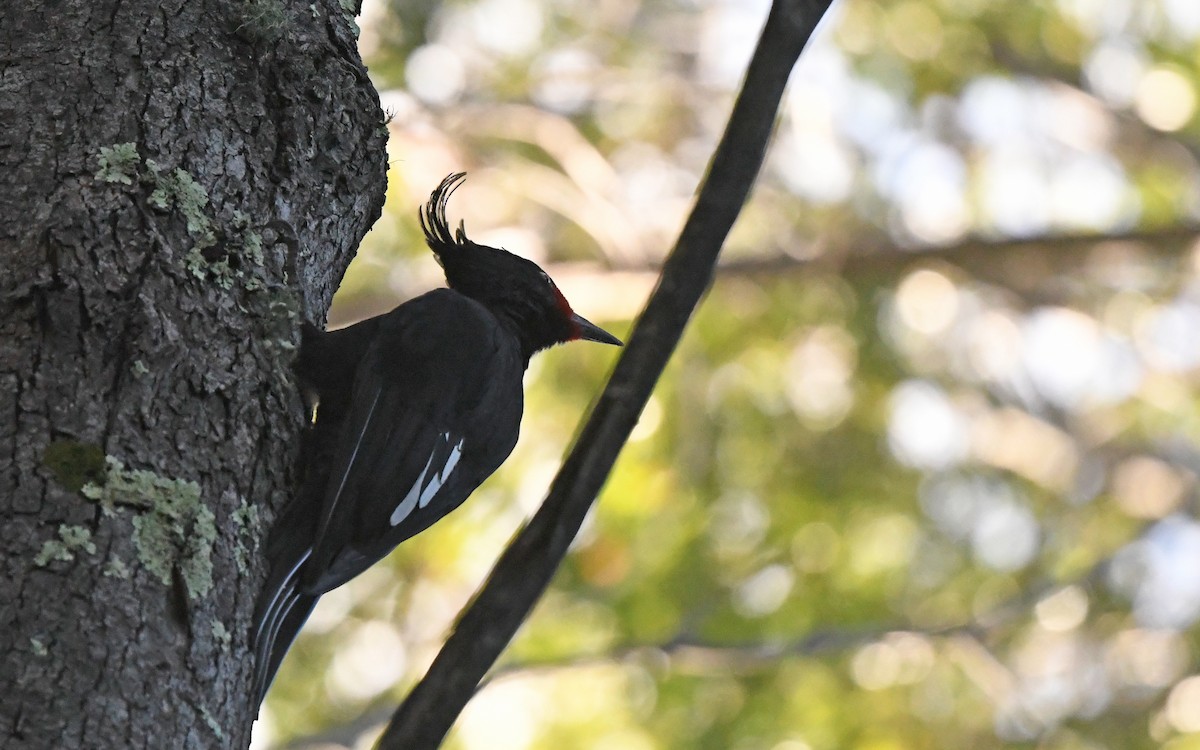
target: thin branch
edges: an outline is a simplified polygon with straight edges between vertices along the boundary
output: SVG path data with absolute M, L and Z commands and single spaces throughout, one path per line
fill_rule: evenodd
M 694 674 L 747 674 L 778 668 L 782 659 L 842 653 L 880 640 L 891 634 L 907 633 L 932 639 L 966 637 L 983 643 L 992 640 L 998 630 L 1010 627 L 1030 614 L 1037 603 L 1052 592 L 1071 584 L 1090 589 L 1100 585 L 1112 562 L 1111 555 L 1094 562 L 1080 577 L 1070 581 L 1043 580 L 1000 603 L 987 612 L 968 621 L 936 627 L 920 627 L 908 621 L 816 630 L 800 636 L 769 641 L 756 641 L 737 643 L 718 643 L 684 632 L 665 642 L 630 643 L 615 646 L 605 652 L 550 660 L 517 662 L 502 665 L 490 674 L 481 689 L 496 681 L 554 670 L 615 663 L 633 659 L 644 659 L 650 662 L 669 663 L 672 670 L 681 671 L 681 667 L 691 666 Z M 1146 524 L 1137 539 L 1152 525 Z
M 990 38 L 989 43 L 993 58 L 1009 72 L 1061 86 L 1093 102 L 1097 107 L 1103 108 L 1124 130 L 1115 140 L 1121 145 L 1132 137 L 1155 145 L 1174 144 L 1186 151 L 1194 161 L 1200 162 L 1200 144 L 1188 137 L 1186 130 L 1168 134 L 1150 127 L 1145 121 L 1130 112 L 1114 108 L 1102 100 L 1086 82 L 1082 67 L 1068 65 L 1047 56 L 1039 59 L 1034 59 L 1007 42 L 998 38 Z
M 425 676 L 396 712 L 377 746 L 383 750 L 429 750 L 439 745 L 489 669 L 546 588 L 625 443 L 694 310 L 710 283 L 719 252 L 758 174 L 790 72 L 831 0 L 775 0 L 724 134 L 680 239 L 665 265 L 662 277 L 589 420 L 551 487 L 543 506 L 503 553 L 485 585 L 462 618 Z
M 1179 244 L 1200 238 L 1200 226 L 1193 224 L 1180 224 L 1163 227 L 1099 233 L 1066 233 L 1024 237 L 995 238 L 967 237 L 951 244 L 902 248 L 884 239 L 870 240 L 855 238 L 840 246 L 809 257 L 774 256 L 722 262 L 718 267 L 719 272 L 737 275 L 771 275 L 791 271 L 829 271 L 851 276 L 889 276 L 902 273 L 921 261 L 942 261 L 963 267 L 968 272 L 978 265 L 999 264 L 1009 265 L 1027 258 L 1029 253 L 1037 253 L 1047 264 L 1074 269 L 1100 245 L 1138 245 L 1138 249 L 1153 255 L 1174 256 L 1179 254 Z

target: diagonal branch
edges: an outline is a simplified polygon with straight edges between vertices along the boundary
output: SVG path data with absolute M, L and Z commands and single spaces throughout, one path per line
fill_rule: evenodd
M 546 588 L 625 443 L 694 310 L 711 281 L 718 254 L 757 177 L 789 74 L 831 0 L 775 0 L 748 69 L 746 79 L 689 218 L 620 360 L 583 431 L 551 487 L 542 507 L 503 553 L 490 576 L 422 680 L 395 713 L 377 746 L 383 750 L 427 750 L 439 745 L 484 676 Z

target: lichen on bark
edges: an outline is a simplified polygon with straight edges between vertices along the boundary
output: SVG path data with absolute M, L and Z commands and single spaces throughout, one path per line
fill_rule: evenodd
M 139 562 L 164 585 L 170 585 L 174 575 L 178 574 L 186 586 L 189 597 L 197 599 L 208 594 L 212 587 L 212 555 L 217 536 L 214 513 L 202 502 L 200 485 L 193 481 L 166 477 L 145 470 L 127 469 L 119 459 L 109 456 L 103 483 L 88 483 L 81 489 L 85 496 L 99 503 L 111 516 L 119 506 L 133 508 L 133 540 Z

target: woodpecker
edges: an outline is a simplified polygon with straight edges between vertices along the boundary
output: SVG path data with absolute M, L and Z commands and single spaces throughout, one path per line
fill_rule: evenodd
M 425 529 L 459 506 L 509 456 L 517 441 L 523 406 L 522 378 L 532 356 L 542 349 L 577 339 L 621 346 L 615 337 L 575 313 L 548 275 L 536 264 L 504 250 L 471 242 L 461 221 L 453 233 L 446 219 L 447 202 L 466 176 L 458 172 L 443 179 L 418 214 L 425 239 L 445 273 L 448 288 L 433 290 L 381 315 L 330 333 L 305 324 L 295 369 L 302 386 L 316 403 L 316 415 L 304 453 L 306 466 L 303 485 L 273 527 L 265 549 L 271 568 L 255 613 L 256 696 L 262 700 L 287 649 L 321 595 L 359 575 L 402 542 Z

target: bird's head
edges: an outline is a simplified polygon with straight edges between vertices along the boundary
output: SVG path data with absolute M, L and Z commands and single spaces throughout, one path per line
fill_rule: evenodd
M 449 287 L 481 303 L 511 328 L 521 342 L 526 356 L 553 345 L 579 339 L 621 346 L 620 340 L 576 314 L 550 277 L 536 264 L 502 249 L 479 244 L 468 239 L 462 221 L 453 232 L 446 219 L 447 201 L 465 178 L 465 173 L 456 173 L 445 177 L 418 214 L 426 241 L 443 268 Z

